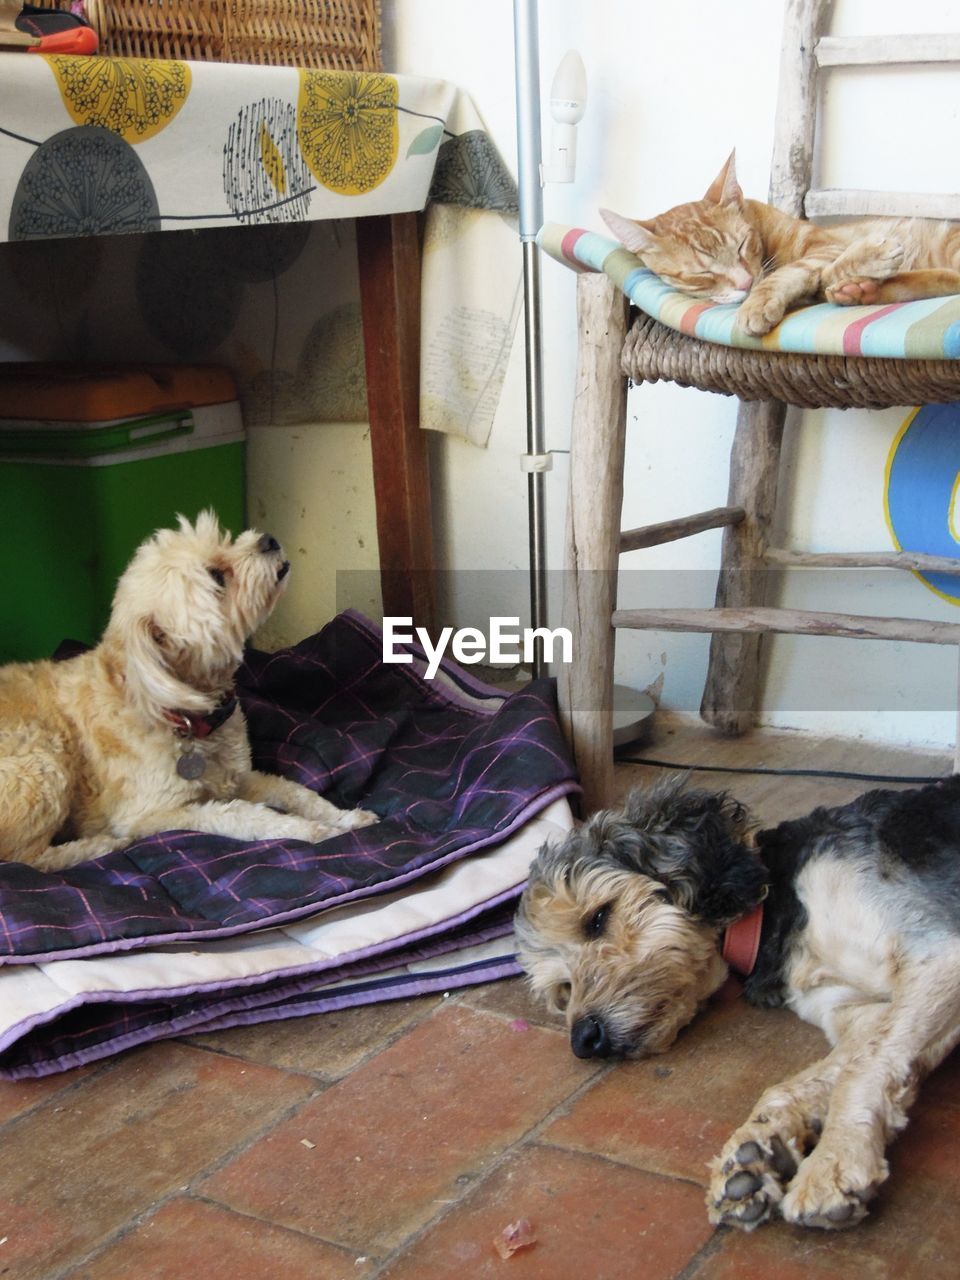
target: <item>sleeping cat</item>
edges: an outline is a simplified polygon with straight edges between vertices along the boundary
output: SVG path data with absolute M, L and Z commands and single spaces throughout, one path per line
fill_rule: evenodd
M 930 220 L 874 218 L 824 228 L 792 217 L 766 204 L 745 198 L 737 181 L 734 151 L 702 200 L 679 205 L 649 221 L 635 221 L 602 209 L 601 215 L 623 245 L 640 256 L 646 266 L 679 292 L 720 303 L 740 303 L 736 322 L 745 333 L 759 337 L 775 327 L 791 307 L 820 298 L 837 304 L 888 303 L 960 293 L 960 224 Z

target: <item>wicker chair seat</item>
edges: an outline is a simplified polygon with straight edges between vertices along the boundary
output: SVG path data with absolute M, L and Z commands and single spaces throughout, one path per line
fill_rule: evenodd
M 799 407 L 880 408 L 960 401 L 960 359 L 887 359 L 859 356 L 823 355 L 735 348 L 689 336 L 641 313 L 629 330 L 622 350 L 621 369 L 634 383 L 663 381 L 737 397 L 745 401 L 776 400 Z
M 950 401 L 960 398 L 960 297 L 949 297 L 888 306 L 839 307 L 821 303 L 789 313 L 782 323 L 762 339 L 747 336 L 735 324 L 736 307 L 705 303 L 677 293 L 644 267 L 636 256 L 611 239 L 578 229 L 546 224 L 537 240 L 546 253 L 575 270 L 603 272 L 641 313 L 629 333 L 623 350 L 622 371 L 635 382 L 665 380 L 747 400 L 777 400 L 802 407 L 878 408 Z

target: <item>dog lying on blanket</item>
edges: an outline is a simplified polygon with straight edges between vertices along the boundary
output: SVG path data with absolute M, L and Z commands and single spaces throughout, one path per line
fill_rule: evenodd
M 244 716 L 233 693 L 233 678 L 247 638 L 267 618 L 285 588 L 290 565 L 274 537 L 251 530 L 234 539 L 221 532 L 213 512 L 203 512 L 193 526 L 181 516 L 178 530 L 159 530 L 140 547 L 117 585 L 110 621 L 99 646 L 68 661 L 15 664 L 0 668 L 0 858 L 27 862 L 43 870 L 60 870 L 163 830 L 185 829 L 241 838 L 293 838 L 315 843 L 343 830 L 373 823 L 377 817 L 362 810 L 343 811 L 298 783 L 252 770 Z
M 750 837 L 745 809 L 725 796 L 687 789 L 675 779 L 629 796 L 622 810 L 599 812 L 556 847 L 544 846 L 534 863 L 516 920 L 518 955 L 535 991 L 568 1021 L 573 1052 L 582 1058 L 662 1053 L 728 975 L 723 944 L 758 920 L 755 965 L 745 983 L 745 996 L 758 1005 L 784 1005 L 824 1030 L 833 1048 L 823 1060 L 767 1090 L 712 1164 L 707 1208 L 712 1221 L 750 1230 L 776 1213 L 793 1224 L 835 1229 L 857 1223 L 888 1172 L 885 1146 L 904 1125 L 920 1081 L 960 1039 L 960 776 L 937 785 L 906 791 L 874 791 L 843 807 L 822 810 Z

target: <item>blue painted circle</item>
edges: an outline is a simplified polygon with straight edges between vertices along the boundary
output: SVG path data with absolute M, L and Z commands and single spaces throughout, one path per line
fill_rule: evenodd
M 960 403 L 922 406 L 906 426 L 895 443 L 889 460 L 886 498 L 890 526 L 900 548 L 906 551 L 954 557 L 960 556 L 960 542 L 953 536 L 950 526 L 951 506 L 960 466 Z M 955 603 L 960 604 L 960 576 L 940 573 L 919 573 L 920 578 L 939 593 Z

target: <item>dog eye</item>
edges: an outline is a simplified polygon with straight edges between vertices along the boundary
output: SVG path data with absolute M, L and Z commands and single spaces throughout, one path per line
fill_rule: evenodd
M 594 939 L 603 935 L 612 907 L 612 903 L 606 903 L 584 922 L 584 933 L 588 939 Z
M 224 588 L 226 584 L 226 574 L 222 569 L 212 566 L 208 568 L 208 572 L 220 588 Z

